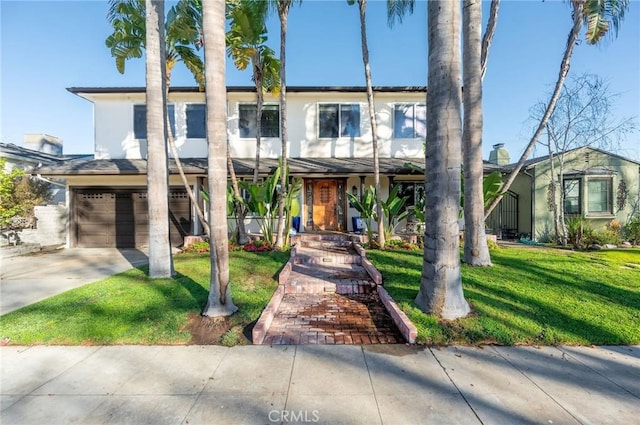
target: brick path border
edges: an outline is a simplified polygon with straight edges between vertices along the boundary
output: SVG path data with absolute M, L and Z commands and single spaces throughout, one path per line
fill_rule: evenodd
M 366 251 L 357 243 L 353 242 L 352 245 L 357 253 L 361 258 L 361 263 L 371 278 L 376 284 L 378 294 L 380 299 L 391 316 L 398 329 L 408 343 L 414 344 L 417 336 L 417 329 L 384 288 L 381 274 L 375 267 L 366 257 Z M 254 345 L 259 345 L 263 343 L 268 330 L 276 314 L 285 294 L 285 285 L 290 276 L 297 251 L 297 244 L 291 248 L 291 256 L 279 274 L 278 279 L 279 284 L 274 294 L 262 313 L 252 331 L 252 341 Z

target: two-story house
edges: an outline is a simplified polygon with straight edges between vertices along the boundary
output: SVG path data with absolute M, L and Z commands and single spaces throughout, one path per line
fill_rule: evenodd
M 94 159 L 69 160 L 36 170 L 42 176 L 67 179 L 66 195 L 69 218 L 67 246 L 72 247 L 132 247 L 148 245 L 146 173 L 147 162 L 145 88 L 71 88 L 67 90 L 94 103 Z M 301 209 L 301 231 L 331 230 L 354 231 L 351 219 L 359 213 L 349 205 L 346 194 L 360 195 L 373 181 L 372 138 L 365 87 L 287 87 L 288 158 L 291 175 L 302 178 Z M 424 166 L 424 145 L 426 138 L 426 87 L 376 87 L 374 91 L 378 133 L 382 197 L 386 197 L 392 185 L 401 184 L 401 194 L 409 196 L 409 206 L 422 194 L 424 189 L 423 174 L 414 170 Z M 640 209 L 640 167 L 638 162 L 596 149 L 586 147 L 566 153 L 565 180 L 565 214 L 581 214 L 598 228 L 615 219 L 625 224 Z M 536 239 L 546 239 L 554 223 L 546 201 L 550 177 L 549 159 L 537 158 L 528 161 L 502 202 L 487 222 L 488 231 L 497 234 L 498 238 L 526 235 Z M 204 93 L 193 87 L 173 87 L 169 95 L 169 120 L 188 181 L 201 203 L 201 189 L 206 188 L 207 158 Z M 236 173 L 240 178 L 251 179 L 255 165 L 256 104 L 254 87 L 229 87 L 227 99 L 228 117 L 228 144 Z M 175 246 L 182 244 L 184 236 L 202 234 L 202 229 L 176 169 L 174 159 L 169 159 L 170 185 L 171 239 Z M 265 177 L 276 168 L 281 151 L 280 109 L 278 99 L 267 94 L 262 120 L 260 175 Z M 515 168 L 501 144 L 496 144 L 484 172 L 499 171 L 505 174 Z M 248 230 L 257 232 L 259 228 L 250 216 L 246 223 Z
M 61 165 L 40 170 L 43 175 L 66 178 L 69 213 L 69 247 L 142 247 L 148 243 L 146 187 L 146 117 L 144 88 L 69 88 L 70 92 L 94 103 L 94 160 L 68 161 Z M 303 190 L 301 196 L 301 231 L 318 230 L 352 231 L 351 217 L 359 215 L 348 203 L 346 193 L 360 194 L 366 186 L 373 184 L 372 138 L 365 87 L 287 87 L 288 156 L 291 175 L 303 178 Z M 392 184 L 403 183 L 403 193 L 418 195 L 424 177 L 406 164 L 423 165 L 426 130 L 426 87 L 378 87 L 374 89 L 378 129 L 379 160 L 383 197 Z M 205 184 L 207 161 L 204 93 L 193 87 L 173 87 L 168 98 L 170 123 L 189 182 L 197 195 Z M 251 87 L 228 87 L 228 142 L 236 173 L 243 178 L 250 178 L 254 172 L 256 117 L 255 89 Z M 170 202 L 172 243 L 180 245 L 185 235 L 203 233 L 175 167 L 175 162 L 170 158 Z M 262 121 L 260 174 L 266 176 L 276 167 L 281 151 L 279 98 L 266 96 Z

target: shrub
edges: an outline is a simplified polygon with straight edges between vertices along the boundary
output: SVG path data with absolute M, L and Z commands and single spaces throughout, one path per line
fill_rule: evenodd
M 566 222 L 568 241 L 570 243 L 577 249 L 581 249 L 586 248 L 590 242 L 590 240 L 593 236 L 593 230 L 588 222 L 585 218 L 578 216 L 573 217 L 567 217 Z
M 182 250 L 183 253 L 202 253 L 209 252 L 210 250 L 210 246 L 208 242 L 204 241 L 199 241 L 201 242 L 196 242 L 183 249 Z
M 261 252 L 270 251 L 272 250 L 272 246 L 267 241 L 263 239 L 261 239 L 245 244 L 243 247 L 244 250 L 250 252 Z
M 635 245 L 640 244 L 640 215 L 636 215 L 630 219 L 624 227 L 623 231 L 624 235 L 627 240 Z

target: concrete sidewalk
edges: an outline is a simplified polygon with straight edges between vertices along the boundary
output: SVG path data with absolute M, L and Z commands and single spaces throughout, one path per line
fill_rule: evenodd
M 301 346 L 240 346 L 232 348 L 213 346 L 1 347 L 1 404 L 0 421 L 3 425 L 14 424 L 259 424 L 282 423 L 370 424 L 636 424 L 640 417 L 640 347 L 496 347 L 472 348 L 466 347 L 430 348 L 402 345 L 339 346 L 305 345 Z
M 73 248 L 0 259 L 0 314 L 8 313 L 17 309 L 66 291 L 148 263 L 148 258 L 145 252 L 135 249 L 95 248 Z

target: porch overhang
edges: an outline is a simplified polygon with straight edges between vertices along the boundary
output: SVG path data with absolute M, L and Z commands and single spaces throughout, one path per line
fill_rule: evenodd
M 98 175 L 146 175 L 147 169 L 147 159 L 99 159 L 91 160 L 62 161 L 38 168 L 32 172 L 44 176 L 61 178 L 65 176 Z M 288 158 L 288 164 L 291 176 L 320 176 L 329 175 L 334 176 L 361 175 L 374 174 L 373 158 Z M 379 158 L 379 165 L 380 175 L 421 175 L 415 167 L 424 168 L 424 160 L 413 158 Z M 207 172 L 207 158 L 183 158 L 181 161 L 185 174 L 205 176 Z M 242 176 L 253 175 L 255 162 L 255 158 L 237 158 L 232 160 L 236 174 Z M 262 158 L 260 161 L 259 174 L 267 175 L 273 172 L 278 166 L 278 158 Z M 169 174 L 178 174 L 175 160 L 169 159 Z

